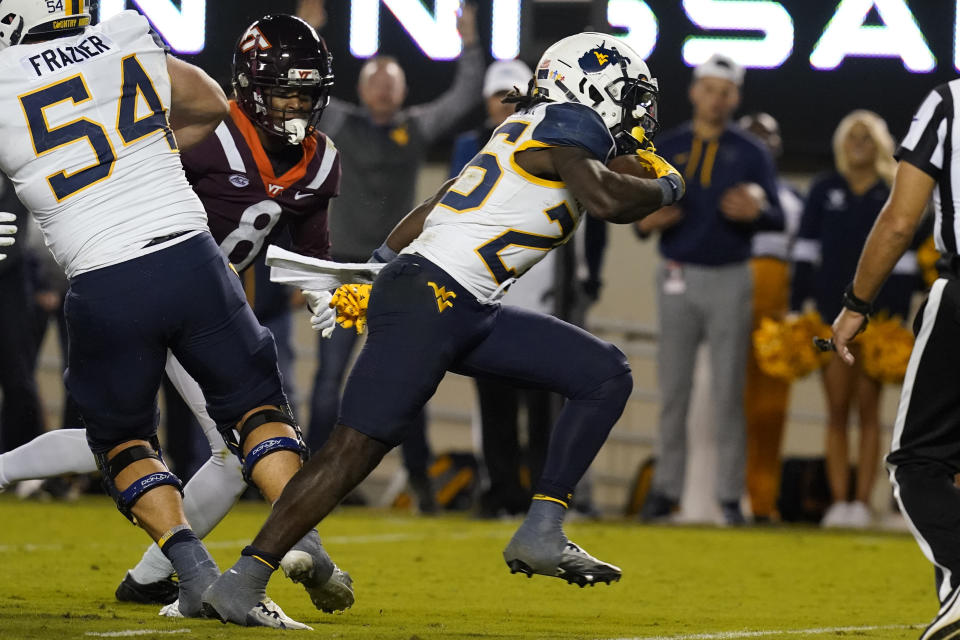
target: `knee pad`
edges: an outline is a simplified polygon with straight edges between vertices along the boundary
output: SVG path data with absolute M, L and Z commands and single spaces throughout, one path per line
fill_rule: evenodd
M 259 410 L 237 425 L 219 428 L 227 447 L 241 460 L 244 479 L 250 484 L 253 467 L 267 455 L 281 451 L 291 451 L 299 454 L 302 460 L 307 460 L 308 450 L 303 440 L 300 428 L 287 405 L 283 405 L 280 409 L 271 407 Z M 281 436 L 268 438 L 258 443 L 244 456 L 243 452 L 247 439 L 253 431 L 264 424 L 275 422 L 286 424 L 294 430 L 296 438 Z
M 104 487 L 115 502 L 119 511 L 133 523 L 138 524 L 132 512 L 133 505 L 147 492 L 161 486 L 173 486 L 182 494 L 182 483 L 171 471 L 153 472 L 134 481 L 123 491 L 116 486 L 115 478 L 130 464 L 145 459 L 154 459 L 165 465 L 161 453 L 158 439 L 154 436 L 149 439 L 152 448 L 139 445 L 125 449 L 109 460 L 106 452 L 95 454 L 97 466 L 101 473 Z

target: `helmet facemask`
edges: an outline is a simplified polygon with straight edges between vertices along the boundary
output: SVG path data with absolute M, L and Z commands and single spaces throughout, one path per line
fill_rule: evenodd
M 238 97 L 242 92 L 248 95 L 255 115 L 252 119 L 254 123 L 269 134 L 281 138 L 288 145 L 299 145 L 303 139 L 315 132 L 325 107 L 329 104 L 330 92 L 333 82 L 333 75 L 321 76 L 317 69 L 290 69 L 287 79 L 279 78 L 274 80 L 262 79 L 252 82 L 245 75 L 238 76 Z M 273 107 L 273 96 L 290 97 L 296 95 L 309 96 L 311 103 L 309 109 L 297 111 L 286 108 L 279 110 Z M 242 87 L 246 80 L 249 88 Z
M 604 88 L 611 101 L 621 107 L 621 122 L 610 129 L 617 143 L 618 154 L 632 153 L 639 148 L 652 148 L 652 139 L 659 130 L 660 126 L 657 117 L 657 112 L 659 92 L 656 80 L 649 80 L 645 77 L 629 78 L 624 64 L 624 76 L 615 79 Z

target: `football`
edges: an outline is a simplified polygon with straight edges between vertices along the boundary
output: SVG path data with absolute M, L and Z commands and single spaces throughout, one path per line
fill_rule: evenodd
M 643 164 L 635 154 L 628 154 L 626 155 L 616 156 L 607 163 L 608 169 L 617 173 L 630 175 L 641 178 L 650 179 L 656 179 L 657 176 L 654 170 L 648 165 Z

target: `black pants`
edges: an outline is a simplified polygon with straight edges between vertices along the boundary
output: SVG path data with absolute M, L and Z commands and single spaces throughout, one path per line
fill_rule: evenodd
M 495 380 L 476 378 L 480 410 L 484 461 L 490 481 L 490 487 L 484 501 L 484 507 L 494 512 L 503 509 L 512 514 L 525 512 L 533 493 L 531 489 L 542 473 L 554 417 L 554 394 L 540 389 L 520 389 Z M 521 402 L 526 406 L 528 439 L 525 457 L 520 449 L 518 420 Z M 530 484 L 525 487 L 521 481 L 520 468 L 525 461 L 530 475 Z
M 915 322 L 916 340 L 903 385 L 890 455 L 887 459 L 895 494 L 918 542 L 927 558 L 935 565 L 938 596 L 942 603 L 960 584 L 960 491 L 955 484 L 955 475 L 960 472 L 960 329 L 960 280 L 940 278 L 935 283 Z
M 25 264 L 21 261 L 4 269 L 0 277 L 0 386 L 3 396 L 0 412 L 0 452 L 8 451 L 28 442 L 43 432 L 43 418 L 35 378 L 36 352 L 32 319 L 33 304 Z

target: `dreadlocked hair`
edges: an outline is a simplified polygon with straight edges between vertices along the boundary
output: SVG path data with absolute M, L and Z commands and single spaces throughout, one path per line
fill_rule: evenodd
M 516 87 L 505 96 L 501 102 L 508 104 L 517 104 L 517 111 L 525 111 L 530 109 L 538 104 L 551 101 L 546 96 L 537 89 L 535 80 L 532 77 L 528 82 L 527 88 L 524 94 Z

